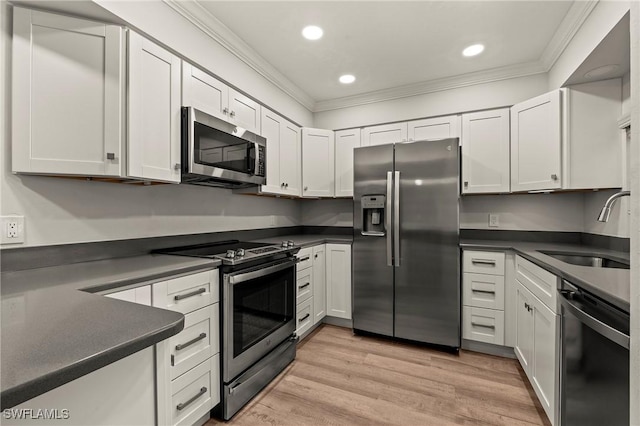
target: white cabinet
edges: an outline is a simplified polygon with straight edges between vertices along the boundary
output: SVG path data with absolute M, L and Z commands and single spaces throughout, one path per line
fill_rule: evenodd
M 262 186 L 262 192 L 294 196 L 300 196 L 301 174 L 301 129 L 280 116 L 265 108 L 262 108 L 261 129 L 261 135 L 267 139 L 266 174 L 267 184 Z
M 361 129 L 349 129 L 335 132 L 335 197 L 353 197 L 353 189 L 354 181 L 353 168 L 354 148 L 361 146 Z
M 132 31 L 128 32 L 128 146 L 128 176 L 136 178 L 179 183 L 181 178 L 180 163 L 180 129 L 181 123 L 180 80 L 180 58 Z
M 463 194 L 480 193 L 499 193 L 510 192 L 510 166 L 509 149 L 510 141 L 509 108 L 462 114 L 462 135 L 461 139 L 462 151 L 462 179 L 463 183 L 462 190 Z
M 312 251 L 313 257 L 313 265 L 312 269 L 313 277 L 313 324 L 316 324 L 321 321 L 326 315 L 327 292 L 326 275 L 325 244 L 314 246 Z
M 334 197 L 334 132 L 330 130 L 307 128 L 303 128 L 302 133 L 302 162 L 303 168 L 302 173 L 303 197 Z
M 183 91 L 182 102 L 183 106 L 191 106 L 213 116 L 226 120 L 252 132 L 260 134 L 261 128 L 261 108 L 260 104 L 237 91 L 209 74 L 186 62 L 183 62 L 183 72 L 182 85 Z
M 346 319 L 351 319 L 351 303 L 352 287 L 351 264 L 351 246 L 347 244 L 326 244 L 326 272 L 327 294 L 327 315 L 334 317 Z
M 12 168 L 13 172 L 68 175 L 119 176 L 124 173 L 122 154 L 124 138 L 124 97 L 125 93 L 123 28 L 65 16 L 14 7 L 13 12 L 12 108 Z
M 363 128 L 362 133 L 362 139 L 361 146 L 373 146 L 407 141 L 408 127 L 406 122 L 399 123 L 395 123 L 383 125 L 371 126 Z
M 439 139 L 460 137 L 460 121 L 459 116 L 455 115 L 409 121 L 408 124 L 408 140 L 413 141 L 433 139 Z

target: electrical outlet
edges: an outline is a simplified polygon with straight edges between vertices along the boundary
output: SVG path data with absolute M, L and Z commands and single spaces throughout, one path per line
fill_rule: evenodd
M 499 215 L 497 214 L 489 214 L 489 227 L 499 227 Z
M 10 215 L 12 216 L 2 216 L 0 222 L 1 222 L 0 241 L 1 244 L 17 244 L 24 243 L 24 216 Z

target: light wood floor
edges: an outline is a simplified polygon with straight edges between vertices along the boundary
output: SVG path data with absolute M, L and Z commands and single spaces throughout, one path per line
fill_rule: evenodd
M 366 425 L 383 424 L 406 425 L 486 424 L 503 425 L 549 425 L 548 421 L 517 360 L 500 358 L 462 350 L 458 356 L 422 347 L 380 339 L 353 335 L 350 329 L 324 325 L 299 345 L 296 360 L 228 423 L 235 425 L 314 425 L 321 424 L 344 425 Z M 220 423 L 212 419 L 207 425 L 211 426 Z

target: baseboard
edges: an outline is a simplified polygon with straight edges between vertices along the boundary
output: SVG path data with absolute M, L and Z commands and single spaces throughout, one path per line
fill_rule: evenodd
M 464 339 L 462 339 L 462 349 L 497 356 L 514 359 L 517 359 L 513 348 L 512 347 L 496 345 L 487 343 Z
M 329 316 L 327 316 L 323 319 L 323 323 L 331 325 L 343 327 L 352 329 L 352 320 L 350 319 L 346 319 Z

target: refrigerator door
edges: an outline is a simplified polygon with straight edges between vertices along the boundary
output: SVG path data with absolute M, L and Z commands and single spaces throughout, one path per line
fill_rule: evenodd
M 393 238 L 400 243 L 395 248 L 395 337 L 453 347 L 460 347 L 459 213 L 458 209 L 459 197 L 459 156 L 457 139 L 442 139 L 395 145 L 395 167 L 398 191 L 394 199 L 394 208 L 400 212 L 394 224 L 397 233 Z
M 352 248 L 353 272 L 352 316 L 354 329 L 393 337 L 393 302 L 394 298 L 391 236 L 391 211 L 392 194 L 388 191 L 392 188 L 393 154 L 393 144 L 369 147 L 355 148 L 354 154 L 354 239 Z M 371 233 L 367 226 L 367 220 L 375 231 Z M 381 202 L 384 195 L 382 207 L 374 202 Z M 363 208 L 363 197 L 366 204 Z M 373 207 L 368 210 L 367 205 Z

